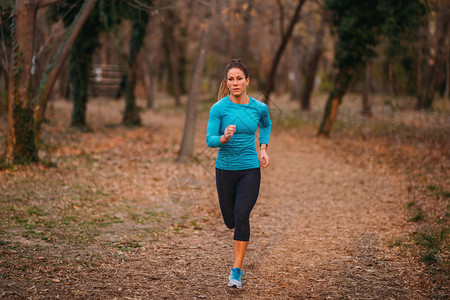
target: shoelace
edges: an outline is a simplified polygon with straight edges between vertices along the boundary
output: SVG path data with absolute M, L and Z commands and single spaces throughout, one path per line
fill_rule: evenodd
M 240 280 L 240 276 L 243 276 L 243 274 L 241 270 L 237 268 L 236 268 L 232 270 L 232 279 Z

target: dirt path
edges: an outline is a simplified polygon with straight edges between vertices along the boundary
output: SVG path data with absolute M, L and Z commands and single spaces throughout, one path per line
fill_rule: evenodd
M 274 137 L 271 144 L 272 166 L 264 171 L 261 196 L 252 216 L 252 239 L 245 263 L 245 287 L 242 291 L 225 288 L 226 279 L 232 260 L 231 235 L 219 220 L 207 225 L 202 231 L 184 231 L 143 252 L 131 261 L 118 265 L 109 265 L 89 279 L 97 282 L 100 287 L 110 280 L 110 289 L 101 291 L 100 296 L 109 290 L 110 296 L 116 295 L 113 287 L 134 293 L 139 297 L 166 298 L 215 298 L 240 297 L 250 299 L 310 298 L 413 299 L 423 296 L 417 284 L 420 271 L 414 271 L 410 263 L 391 253 L 385 244 L 386 239 L 399 232 L 403 217 L 399 204 L 403 203 L 399 179 L 380 174 L 373 174 L 349 165 L 308 141 L 287 141 L 288 136 Z M 105 274 L 106 278 L 97 278 L 98 274 Z
M 46 270 L 56 277 L 63 278 L 61 284 L 50 284 L 45 288 L 39 283 L 37 289 L 33 282 L 21 287 L 20 292 L 14 293 L 14 282 L 9 281 L 5 297 L 14 299 L 29 296 L 34 298 L 119 299 L 225 299 L 229 298 L 258 299 L 375 299 L 422 299 L 426 297 L 421 283 L 422 267 L 388 247 L 389 240 L 404 232 L 405 218 L 403 208 L 406 202 L 404 184 L 401 179 L 384 170 L 366 170 L 347 163 L 341 158 L 333 156 L 333 151 L 327 148 L 331 143 L 304 137 L 297 137 L 290 131 L 273 130 L 270 148 L 271 166 L 264 171 L 260 197 L 251 217 L 252 235 L 244 266 L 244 290 L 226 288 L 228 272 L 232 264 L 232 233 L 223 224 L 219 214 L 213 177 L 208 174 L 208 167 L 191 167 L 203 172 L 201 194 L 192 206 L 166 204 L 170 209 L 199 224 L 184 225 L 145 243 L 145 247 L 122 257 L 87 248 L 84 252 L 95 251 L 101 258 L 94 268 L 72 268 L 70 272 L 63 268 L 49 266 Z M 155 113 L 151 118 L 152 128 L 157 128 L 161 135 L 176 140 L 180 135 L 181 121 L 175 116 L 158 117 Z M 147 185 L 149 176 L 179 173 L 189 174 L 189 165 L 174 169 L 141 169 L 137 164 L 133 183 L 142 187 Z M 128 146 L 123 149 L 146 147 L 135 141 L 136 133 L 126 133 L 121 137 Z M 68 249 L 55 247 L 51 251 L 65 251 Z M 202 133 L 204 121 L 200 124 L 199 137 Z M 128 234 L 137 228 L 127 227 Z M 160 163 L 157 168 L 165 167 Z
M 339 299 L 343 298 L 362 299 L 418 299 L 424 297 L 417 283 L 421 274 L 411 263 L 391 253 L 391 249 L 386 246 L 387 239 L 398 233 L 404 217 L 400 208 L 403 202 L 400 179 L 384 174 L 374 174 L 347 164 L 340 159 L 329 156 L 330 152 L 325 150 L 312 140 L 294 140 L 288 135 L 273 135 L 270 152 L 273 159 L 270 168 L 264 171 L 261 196 L 252 216 L 252 238 L 245 265 L 245 289 L 241 291 L 226 289 L 225 282 L 231 261 L 230 233 L 226 231 L 220 221 L 194 235 L 187 234 L 177 240 L 178 245 L 161 251 L 167 255 L 168 270 L 162 263 L 154 282 L 149 295 L 186 298 L 196 297 L 215 298 L 240 297 L 248 299 L 319 298 Z
M 371 172 L 349 165 L 322 148 L 313 139 L 287 143 L 282 136 L 280 142 L 272 147 L 272 154 L 275 158 L 273 168 L 266 174 L 263 198 L 265 206 L 261 208 L 281 215 L 273 225 L 280 224 L 283 230 L 272 235 L 278 237 L 270 249 L 265 253 L 257 268 L 255 284 L 267 287 L 279 287 L 269 291 L 273 296 L 280 295 L 285 297 L 308 298 L 374 298 L 387 299 L 391 297 L 410 299 L 420 297 L 420 291 L 410 285 L 417 283 L 417 276 L 407 267 L 407 263 L 392 255 L 386 245 L 386 239 L 397 234 L 403 221 L 403 214 L 399 208 L 404 201 L 401 191 L 401 181 L 397 178 L 384 174 Z M 286 149 L 286 143 L 292 146 Z

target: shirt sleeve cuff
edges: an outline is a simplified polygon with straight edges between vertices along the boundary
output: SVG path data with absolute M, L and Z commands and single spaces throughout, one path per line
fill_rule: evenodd
M 209 136 L 211 137 L 207 137 L 207 143 L 208 147 L 215 148 L 222 146 L 222 143 L 220 141 L 220 136 Z

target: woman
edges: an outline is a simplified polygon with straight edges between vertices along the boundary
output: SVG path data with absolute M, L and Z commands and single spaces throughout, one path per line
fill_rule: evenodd
M 241 288 L 242 264 L 250 236 L 249 216 L 258 196 L 260 184 L 260 167 L 266 168 L 269 164 L 269 158 L 267 151 L 271 130 L 271 122 L 267 105 L 248 96 L 246 90 L 250 80 L 247 67 L 238 59 L 234 59 L 226 66 L 226 77 L 221 84 L 218 97 L 220 100 L 211 107 L 207 129 L 206 143 L 210 147 L 219 147 L 219 152 L 216 161 L 216 183 L 220 207 L 225 225 L 229 228 L 234 230 L 234 264 L 229 277 L 228 286 Z M 255 135 L 258 125 L 260 126 L 260 134 L 259 141 L 260 151 L 259 160 L 255 145 Z

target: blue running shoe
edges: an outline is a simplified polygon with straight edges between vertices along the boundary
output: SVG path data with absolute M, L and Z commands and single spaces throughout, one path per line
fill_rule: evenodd
M 243 274 L 240 268 L 237 267 L 232 269 L 229 277 L 229 281 L 228 286 L 231 287 L 242 288 L 242 285 L 241 278 L 243 275 Z

